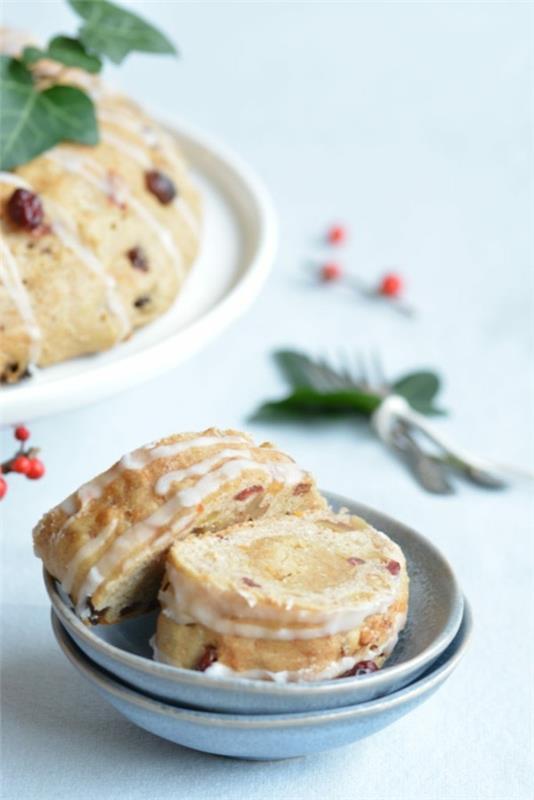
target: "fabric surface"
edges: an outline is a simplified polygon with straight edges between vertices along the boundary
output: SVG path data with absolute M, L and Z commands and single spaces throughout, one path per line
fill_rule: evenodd
M 529 295 L 527 158 L 531 142 L 528 114 L 528 4 L 475 3 L 131 3 L 175 37 L 184 55 L 182 62 L 136 56 L 109 76 L 139 99 L 215 133 L 258 169 L 271 188 L 282 224 L 281 246 L 272 276 L 254 309 L 202 353 L 164 377 L 100 404 L 32 423 L 32 443 L 41 446 L 47 478 L 31 483 L 10 475 L 9 497 L 0 505 L 2 561 L 2 797 L 23 800 L 134 800 L 182 798 L 322 800 L 531 800 L 533 794 L 533 507 L 531 486 L 494 494 L 461 485 L 456 496 L 440 499 L 424 493 L 360 422 L 270 426 L 245 422 L 259 401 L 282 394 L 285 387 L 268 359 L 272 348 L 291 345 L 318 352 L 379 350 L 391 375 L 423 365 L 438 368 L 446 379 L 442 403 L 452 413 L 436 424 L 462 444 L 483 455 L 518 464 L 532 464 L 533 445 L 528 406 L 532 402 L 531 299 Z M 475 630 L 471 647 L 457 671 L 431 699 L 389 728 L 353 746 L 304 759 L 272 763 L 239 762 L 188 751 L 139 730 L 106 705 L 66 661 L 53 640 L 39 562 L 32 555 L 30 530 L 43 512 L 129 449 L 174 431 L 198 430 L 210 425 L 245 427 L 256 437 L 274 440 L 317 476 L 319 485 L 376 507 L 416 527 L 448 556 L 473 607 Z M 334 257 L 369 281 L 393 266 L 406 276 L 410 298 L 421 312 L 412 323 L 386 308 L 331 287 L 313 287 L 308 260 Z M 3 5 L 4 21 L 45 35 L 74 29 L 66 3 L 10 0 Z M 348 223 L 351 236 L 345 248 L 328 252 L 318 237 L 337 218 Z M 3 457 L 10 455 L 10 433 L 1 431 Z

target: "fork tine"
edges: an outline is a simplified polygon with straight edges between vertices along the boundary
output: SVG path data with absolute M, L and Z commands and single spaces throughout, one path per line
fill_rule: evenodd
M 366 367 L 365 358 L 361 352 L 356 353 L 356 360 L 359 378 L 361 384 L 363 388 L 368 389 L 370 388 L 368 371 Z
M 373 366 L 373 369 L 378 388 L 382 391 L 387 391 L 388 387 L 388 382 L 386 378 L 382 360 L 378 351 L 374 349 L 371 354 L 371 358 Z

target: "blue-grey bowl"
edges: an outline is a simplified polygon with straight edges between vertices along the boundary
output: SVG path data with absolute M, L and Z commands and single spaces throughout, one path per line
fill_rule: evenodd
M 454 640 L 429 669 L 412 684 L 384 698 L 334 710 L 293 714 L 245 715 L 204 712 L 181 708 L 158 701 L 126 686 L 88 659 L 69 636 L 52 611 L 52 625 L 60 647 L 79 672 L 122 714 L 139 727 L 170 741 L 203 752 L 239 758 L 264 760 L 289 758 L 306 755 L 350 744 L 373 734 L 409 712 L 432 695 L 453 671 L 462 657 L 470 637 L 472 625 L 470 610 L 466 602 L 462 624 Z
M 393 692 L 414 680 L 431 665 L 452 641 L 459 628 L 463 612 L 463 598 L 449 564 L 431 542 L 410 528 L 381 513 L 339 496 L 327 494 L 328 499 L 334 508 L 346 507 L 352 513 L 363 517 L 398 543 L 405 553 L 410 577 L 410 604 L 407 624 L 391 657 L 380 671 L 363 676 L 318 682 L 278 684 L 272 682 L 215 676 L 153 662 L 149 641 L 155 630 L 155 614 L 113 625 L 87 626 L 80 621 L 54 579 L 45 573 L 45 584 L 55 612 L 77 644 L 91 660 L 134 688 L 157 699 L 193 708 L 216 710 L 231 713 L 289 713 L 330 709 L 369 701 Z

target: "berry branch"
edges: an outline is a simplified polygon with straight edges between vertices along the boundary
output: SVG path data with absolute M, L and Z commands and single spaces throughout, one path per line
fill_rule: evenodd
M 8 488 L 8 484 L 6 480 L 3 476 L 9 473 L 17 473 L 25 476 L 29 479 L 34 480 L 40 479 L 45 473 L 45 467 L 43 462 L 37 457 L 39 453 L 39 448 L 29 447 L 27 444 L 31 434 L 27 427 L 21 425 L 14 428 L 14 437 L 19 443 L 19 447 L 11 458 L 0 464 L 0 501 L 6 495 Z

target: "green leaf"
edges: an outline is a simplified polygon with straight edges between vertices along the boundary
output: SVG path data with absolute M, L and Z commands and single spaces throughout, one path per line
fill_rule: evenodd
M 102 62 L 99 57 L 88 52 L 82 42 L 75 38 L 60 35 L 52 38 L 45 50 L 34 47 L 26 47 L 23 52 L 22 59 L 27 64 L 32 64 L 43 58 L 47 58 L 63 64 L 67 66 L 79 68 L 91 73 L 98 73 L 102 67 Z
M 323 361 L 315 360 L 308 356 L 297 351 L 287 350 L 282 350 L 274 353 L 274 357 L 277 364 L 281 369 L 288 382 L 294 387 L 310 387 L 319 391 L 324 391 L 351 388 L 357 388 L 354 379 L 344 372 L 338 372 Z
M 395 392 L 403 397 L 413 405 L 413 401 L 429 404 L 437 394 L 440 388 L 440 380 L 436 373 L 429 371 L 417 371 L 406 375 L 395 381 L 392 387 Z
M 96 145 L 99 140 L 98 126 L 93 101 L 85 92 L 78 88 L 70 86 L 55 85 L 40 94 L 41 102 L 46 106 L 50 127 L 55 127 L 57 135 L 57 141 L 69 140 L 88 145 Z
M 95 144 L 98 140 L 97 122 L 92 101 L 82 90 L 67 86 L 55 86 L 43 92 L 38 92 L 33 85 L 31 74 L 21 62 L 2 56 L 0 60 L 0 94 L 2 98 L 2 107 L 0 117 L 0 169 L 8 170 L 25 163 L 64 140 L 68 139 L 88 144 Z
M 79 32 L 79 38 L 88 49 L 108 58 L 118 65 L 132 51 L 175 54 L 176 50 L 171 41 L 153 26 L 134 13 L 124 10 L 106 0 L 67 0 L 73 10 L 85 21 Z
M 325 417 L 351 415 L 355 414 L 369 416 L 375 411 L 382 399 L 378 396 L 354 390 L 345 390 L 326 392 L 319 392 L 309 387 L 302 387 L 297 389 L 285 398 L 263 404 L 253 415 L 253 420 L 268 419 L 274 417 L 284 417 L 321 416 Z

